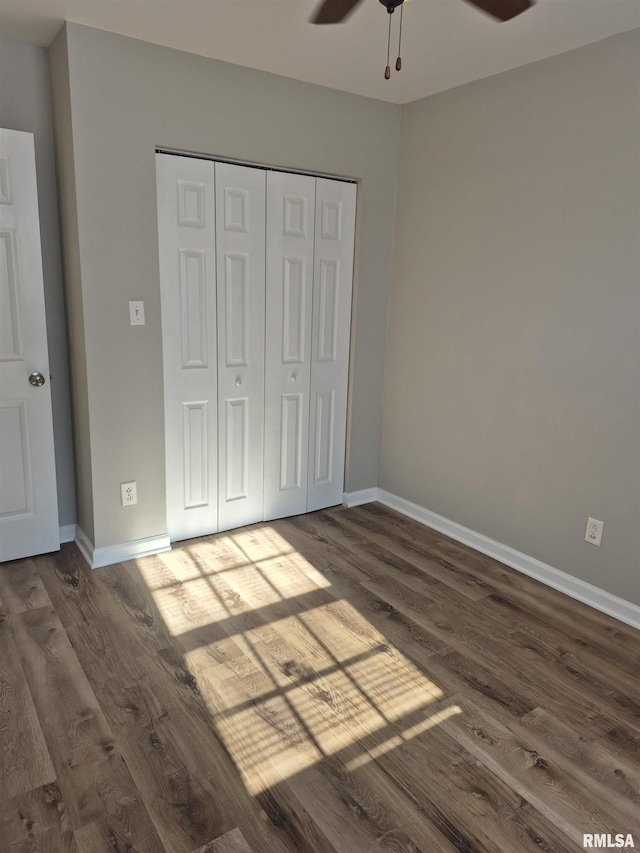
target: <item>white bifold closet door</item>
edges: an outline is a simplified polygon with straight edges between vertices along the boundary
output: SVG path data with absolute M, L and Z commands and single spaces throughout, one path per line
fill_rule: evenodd
M 263 486 L 263 437 L 265 368 L 264 351 L 265 323 L 265 173 L 258 169 L 222 163 L 215 163 L 218 337 L 218 445 L 219 449 L 218 486 L 218 530 L 225 530 L 262 520 Z
M 316 179 L 309 176 L 276 172 L 267 174 L 269 208 L 267 221 L 266 312 L 265 432 L 264 499 L 264 519 L 268 520 L 306 512 L 307 506 L 309 432 L 309 417 L 311 373 L 315 201 Z
M 217 337 L 214 162 L 157 154 L 157 187 L 165 408 L 165 444 L 168 532 L 172 541 L 208 534 L 218 520 L 217 410 Z
M 313 308 L 308 474 L 307 512 L 343 502 L 348 376 L 356 201 L 356 185 L 318 178 L 316 184 Z
M 272 172 L 267 177 L 267 226 L 265 424 L 264 517 L 265 521 L 337 504 L 342 501 L 344 474 L 356 187 L 352 184 L 296 174 Z
M 168 531 L 172 541 L 341 503 L 343 490 L 356 186 L 348 183 L 158 153 L 157 172 L 165 394 Z

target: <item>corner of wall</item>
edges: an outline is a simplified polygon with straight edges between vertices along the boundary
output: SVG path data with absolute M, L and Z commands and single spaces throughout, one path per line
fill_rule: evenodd
M 77 523 L 93 538 L 94 532 L 91 453 L 90 446 L 88 385 L 87 378 L 79 236 L 75 175 L 70 57 L 67 28 L 65 23 L 49 48 L 49 63 L 59 210 L 61 234 L 63 274 L 69 344 L 69 359 L 76 481 Z

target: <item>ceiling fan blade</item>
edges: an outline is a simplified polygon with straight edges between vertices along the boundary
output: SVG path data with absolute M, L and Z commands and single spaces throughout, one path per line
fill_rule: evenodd
M 324 0 L 320 6 L 312 19 L 312 23 L 317 24 L 326 24 L 339 23 L 346 19 L 355 8 L 362 0 Z
M 467 0 L 473 5 L 481 9 L 499 20 L 503 22 L 515 17 L 530 8 L 536 0 Z

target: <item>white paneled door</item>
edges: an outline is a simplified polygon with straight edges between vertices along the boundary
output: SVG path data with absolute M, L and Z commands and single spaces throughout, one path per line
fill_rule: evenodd
M 165 400 L 166 465 L 168 533 L 172 541 L 206 534 L 216 529 L 218 490 L 217 439 L 217 356 L 214 164 L 210 161 L 157 154 L 157 186 Z
M 165 391 L 168 530 L 172 541 L 298 513 L 342 502 L 355 209 L 355 184 L 172 155 L 157 154 L 157 174 Z
M 219 489 L 218 530 L 225 530 L 262 520 L 264 383 L 265 267 L 265 173 L 257 169 L 222 163 L 215 163 L 217 260 L 219 456 Z
M 316 179 L 305 175 L 271 172 L 267 178 L 268 196 L 266 288 L 266 343 L 265 410 L 264 519 L 268 520 L 306 512 L 307 504 L 307 490 L 309 415 L 309 397 L 311 377 L 311 353 L 315 196 Z
M 60 549 L 50 386 L 33 135 L 29 133 L 0 129 L 0 562 Z
M 343 494 L 344 480 L 348 371 L 349 360 L 356 196 L 356 184 L 317 178 L 316 185 L 315 239 L 309 443 L 307 512 L 341 503 Z

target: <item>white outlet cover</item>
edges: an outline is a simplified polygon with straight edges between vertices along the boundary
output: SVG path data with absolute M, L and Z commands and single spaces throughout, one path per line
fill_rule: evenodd
M 589 543 L 600 547 L 603 533 L 604 522 L 588 517 L 587 522 L 584 540 Z
M 120 484 L 121 494 L 121 506 L 129 506 L 137 503 L 137 490 L 136 481 L 131 481 Z

